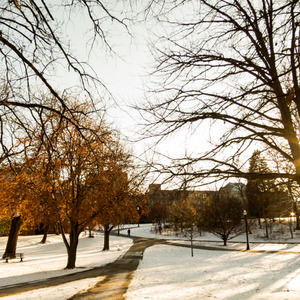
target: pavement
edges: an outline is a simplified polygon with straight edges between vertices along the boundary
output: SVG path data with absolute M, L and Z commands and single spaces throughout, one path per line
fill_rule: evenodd
M 137 238 L 133 238 L 133 244 L 130 248 L 125 254 L 115 261 L 108 266 L 105 273 L 106 276 L 104 280 L 100 281 L 93 287 L 83 293 L 79 293 L 75 295 L 69 299 L 82 299 L 86 300 L 93 299 L 101 299 L 110 300 L 108 299 L 116 300 L 123 299 L 134 273 L 138 266 L 140 261 L 143 257 L 145 249 L 156 244 L 162 244 L 166 241 L 157 239 Z
M 0 289 L 0 297 L 12 295 L 32 290 L 37 289 L 60 285 L 65 283 L 82 279 L 99 277 L 101 278 L 98 283 L 91 288 L 83 292 L 74 295 L 69 299 L 82 299 L 86 300 L 91 299 L 116 300 L 123 299 L 135 271 L 143 257 L 145 249 L 154 245 L 162 244 L 181 247 L 190 247 L 190 245 L 167 241 L 163 239 L 155 239 L 135 237 L 131 237 L 133 240 L 133 244 L 126 253 L 121 256 L 115 261 L 104 266 L 71 274 L 34 282 L 17 284 L 18 285 L 8 286 Z M 236 249 L 202 246 L 197 245 L 192 248 L 215 251 L 246 251 Z M 300 254 L 299 252 L 254 250 L 248 250 L 246 252 L 265 253 L 279 253 L 286 254 L 293 253 Z

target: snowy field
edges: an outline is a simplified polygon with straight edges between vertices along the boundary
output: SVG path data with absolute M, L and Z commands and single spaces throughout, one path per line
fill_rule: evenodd
M 208 299 L 228 299 L 232 300 L 249 299 L 258 299 L 262 300 L 269 299 L 300 299 L 300 240 L 299 233 L 294 233 L 294 238 L 290 239 L 288 233 L 280 236 L 280 240 L 268 243 L 256 233 L 249 235 L 251 250 L 267 251 L 266 253 L 246 252 L 233 252 L 198 250 L 194 250 L 194 257 L 191 257 L 190 249 L 163 245 L 154 246 L 147 249 L 126 294 L 126 300 L 147 299 L 185 299 L 189 300 Z M 195 245 L 213 246 L 224 250 L 223 242 L 219 240 L 212 234 L 206 234 L 196 237 Z M 244 250 L 246 237 L 242 235 L 231 240 L 226 248 L 231 248 Z M 158 235 L 143 228 L 137 228 L 131 231 L 138 236 L 158 237 Z M 161 236 L 177 243 L 189 243 L 183 238 L 169 236 L 167 231 Z M 281 251 L 278 253 L 268 253 L 268 251 Z
M 20 236 L 18 241 L 17 252 L 23 252 L 25 257 L 22 263 L 17 259 L 8 261 L 10 262 L 5 264 L 5 260 L 0 260 L 0 287 L 8 286 L 23 282 L 28 282 L 50 278 L 85 270 L 104 265 L 115 260 L 121 255 L 128 250 L 132 243 L 131 239 L 113 236 L 110 237 L 110 251 L 101 251 L 103 247 L 103 235 L 99 234 L 92 238 L 82 236 L 79 241 L 76 264 L 77 268 L 72 270 L 64 270 L 67 263 L 67 258 L 66 249 L 62 241 L 61 236 L 49 235 L 47 243 L 43 245 L 39 243 L 43 236 Z M 97 283 L 101 278 L 91 278 L 61 285 L 58 287 L 45 288 L 8 297 L 3 297 L 0 299 L 48 299 L 67 299 L 81 290 L 87 289 Z M 0 254 L 4 253 L 7 237 L 0 237 Z
M 228 299 L 232 300 L 249 299 L 300 299 L 300 254 L 271 254 L 194 250 L 194 257 L 191 257 L 189 249 L 159 245 L 147 249 L 126 295 L 126 300 L 141 299 L 187 299 L 191 300 L 206 299 Z
M 209 234 L 197 238 L 196 245 L 207 245 L 219 247 L 220 251 L 194 250 L 194 257 L 191 257 L 190 249 L 166 245 L 158 245 L 147 249 L 130 285 L 126 296 L 126 300 L 151 299 L 228 299 L 232 300 L 243 299 L 300 299 L 300 255 L 292 252 L 300 252 L 300 243 L 299 234 L 294 236 L 293 240 L 285 238 L 278 243 L 268 243 L 254 235 L 250 235 L 251 250 L 277 250 L 281 253 L 224 252 L 222 242 Z M 58 276 L 105 264 L 116 259 L 131 246 L 131 239 L 120 237 L 111 236 L 111 251 L 102 252 L 103 238 L 101 234 L 92 239 L 81 237 L 78 250 L 77 269 L 73 270 L 64 270 L 66 263 L 66 251 L 60 236 L 51 235 L 46 245 L 38 244 L 42 236 L 20 237 L 18 244 L 18 252 L 24 252 L 25 259 L 22 264 L 17 259 L 6 263 L 1 259 L 0 264 L 0 288 L 8 285 L 40 279 Z M 98 281 L 104 279 L 100 278 L 86 279 L 61 285 L 57 287 L 46 288 L 28 292 L 0 299 L 44 299 L 48 300 L 57 299 L 66 299 L 80 291 L 92 286 Z M 183 238 L 172 236 L 165 232 L 163 236 L 150 232 L 151 225 L 143 225 L 131 228 L 131 235 L 149 237 L 164 238 L 177 243 L 187 243 Z M 240 236 L 231 241 L 226 248 L 245 249 L 245 244 L 240 242 L 245 240 L 245 236 Z M 0 237 L 0 253 L 4 252 L 7 237 Z

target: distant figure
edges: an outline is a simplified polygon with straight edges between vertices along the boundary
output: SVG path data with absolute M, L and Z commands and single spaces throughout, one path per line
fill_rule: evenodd
M 130 229 L 128 229 L 128 230 L 127 233 L 128 231 L 128 236 L 130 236 Z

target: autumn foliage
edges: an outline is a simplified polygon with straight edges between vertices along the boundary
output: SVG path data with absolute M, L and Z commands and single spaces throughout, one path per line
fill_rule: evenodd
M 78 115 L 75 122 L 70 114 L 70 119 L 62 119 L 52 114 L 48 114 L 47 118 L 43 118 L 43 128 L 38 127 L 32 139 L 24 140 L 22 146 L 25 150 L 21 159 L 14 161 L 14 165 L 6 166 L 1 169 L 0 183 L 1 215 L 12 215 L 17 212 L 20 216 L 24 225 L 34 227 L 42 223 L 46 225 L 53 224 L 58 225 L 68 252 L 68 259 L 67 268 L 74 268 L 79 235 L 88 226 L 101 224 L 110 231 L 115 225 L 123 223 L 126 219 L 138 221 L 137 205 L 143 206 L 143 196 L 131 180 L 129 171 L 132 166 L 131 156 L 122 147 L 115 133 L 102 122 L 97 122 L 85 114 Z M 82 111 L 89 111 L 83 107 Z

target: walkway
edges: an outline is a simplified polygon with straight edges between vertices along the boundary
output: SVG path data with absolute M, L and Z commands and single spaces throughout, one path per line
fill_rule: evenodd
M 91 288 L 86 292 L 77 294 L 70 299 L 85 299 L 83 300 L 96 299 L 107 300 L 111 299 L 115 300 L 124 299 L 123 295 L 125 294 L 135 271 L 139 265 L 139 261 L 143 258 L 143 254 L 145 249 L 156 244 L 161 244 L 166 242 L 163 240 L 156 239 L 138 238 L 134 238 L 133 241 L 134 243 L 128 251 L 121 257 L 107 267 L 105 273 L 100 275 L 104 275 L 107 277 L 103 280 L 98 282 L 95 286 Z

